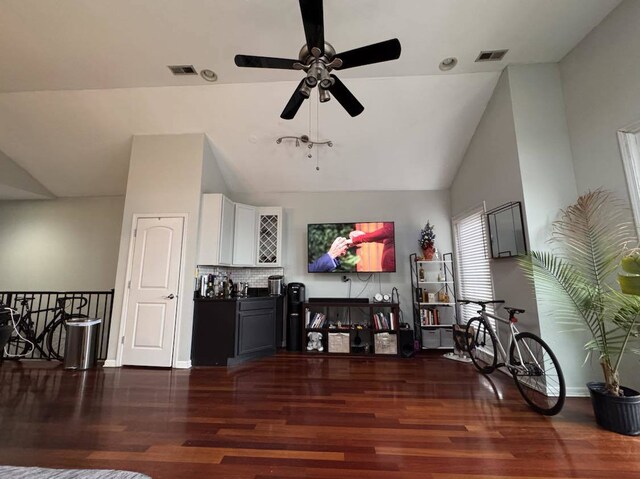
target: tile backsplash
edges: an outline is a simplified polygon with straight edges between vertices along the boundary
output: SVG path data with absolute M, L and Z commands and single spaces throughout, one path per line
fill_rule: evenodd
M 216 272 L 226 274 L 232 279 L 234 283 L 243 282 L 249 283 L 250 287 L 268 287 L 268 277 L 272 275 L 284 275 L 284 269 L 280 267 L 275 268 L 253 267 L 242 268 L 236 267 L 212 266 L 198 266 L 198 276 L 201 274 L 216 274 Z

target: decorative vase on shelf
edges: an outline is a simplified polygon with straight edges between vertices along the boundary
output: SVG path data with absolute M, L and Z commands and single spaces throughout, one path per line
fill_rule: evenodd
M 432 245 L 427 245 L 423 250 L 423 255 L 425 260 L 433 260 L 435 255 L 436 251 L 435 247 Z

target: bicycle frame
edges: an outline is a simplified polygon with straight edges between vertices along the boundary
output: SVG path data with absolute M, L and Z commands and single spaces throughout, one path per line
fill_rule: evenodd
M 513 343 L 514 344 L 519 358 L 523 358 L 518 343 L 515 338 L 520 332 L 515 325 L 518 319 L 514 316 L 511 318 L 507 319 L 488 312 L 484 309 L 478 311 L 478 314 L 485 319 L 487 325 L 491 328 L 497 343 L 499 354 L 502 355 L 503 361 L 496 366 L 506 366 L 513 375 L 513 370 L 528 373 L 528 371 L 521 365 L 511 363 L 511 359 L 508 355 L 496 330 L 487 319 L 490 318 L 508 325 L 510 329 L 508 348 L 510 350 Z M 537 366 L 542 369 L 542 367 L 533 353 L 526 344 L 527 351 L 535 361 Z

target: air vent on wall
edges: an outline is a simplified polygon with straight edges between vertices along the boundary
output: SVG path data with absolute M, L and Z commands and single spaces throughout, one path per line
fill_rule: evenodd
M 475 62 L 496 61 L 501 61 L 504 57 L 508 51 L 508 48 L 503 50 L 485 51 L 481 51 L 477 58 L 476 58 Z
M 197 73 L 193 65 L 169 65 L 168 67 L 172 72 L 175 75 L 196 75 Z

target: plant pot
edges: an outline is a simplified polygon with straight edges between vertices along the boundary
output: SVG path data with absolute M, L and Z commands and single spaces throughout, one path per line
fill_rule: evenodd
M 620 387 L 625 395 L 620 397 L 614 396 L 607 393 L 605 383 L 599 382 L 590 382 L 586 385 L 589 389 L 596 421 L 603 428 L 620 434 L 636 436 L 634 435 L 640 435 L 640 393 L 630 388 Z
M 423 255 L 425 260 L 433 260 L 433 259 L 435 252 L 435 247 L 431 246 L 427 246 L 427 247 L 423 249 Z
M 618 279 L 620 286 L 621 291 L 626 294 L 628 294 L 640 296 L 640 275 L 626 275 L 619 274 Z

